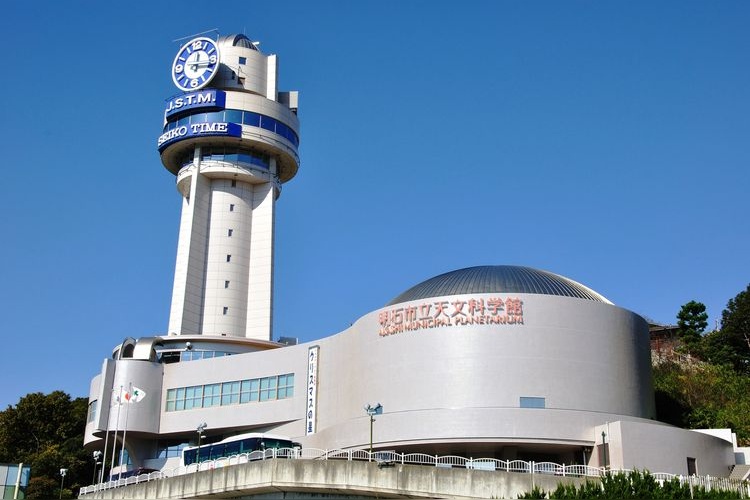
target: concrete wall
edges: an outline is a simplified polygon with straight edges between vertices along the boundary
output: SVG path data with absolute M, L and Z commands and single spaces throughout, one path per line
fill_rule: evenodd
M 609 428 L 611 444 L 610 449 L 610 466 L 617 469 L 646 469 L 652 472 L 669 472 L 675 474 L 688 475 L 687 457 L 696 459 L 696 474 L 724 477 L 728 476 L 735 461 L 732 442 L 709 434 L 683 429 L 666 424 L 634 422 L 614 422 L 603 428 Z
M 380 468 L 374 463 L 350 461 L 267 460 L 229 467 L 107 490 L 80 496 L 85 499 L 130 498 L 175 498 L 214 497 L 229 498 L 276 494 L 280 498 L 284 497 L 283 492 L 370 496 L 392 495 L 399 496 L 407 495 L 412 498 L 516 498 L 536 485 L 547 491 L 555 489 L 559 482 L 582 484 L 582 479 L 514 473 L 481 471 L 406 465 Z

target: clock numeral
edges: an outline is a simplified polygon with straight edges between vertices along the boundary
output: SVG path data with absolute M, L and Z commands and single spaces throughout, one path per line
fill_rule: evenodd
M 210 65 L 211 64 L 215 64 L 217 60 L 216 55 L 211 55 L 209 58 Z
M 198 79 L 194 79 L 190 80 L 190 86 L 193 88 L 197 87 L 199 84 L 199 83 Z
M 178 64 L 174 66 L 174 69 L 175 73 L 182 73 L 184 68 L 182 64 Z
M 197 40 L 192 43 L 192 49 L 195 50 L 200 50 L 204 48 L 204 44 L 207 42 L 201 40 Z

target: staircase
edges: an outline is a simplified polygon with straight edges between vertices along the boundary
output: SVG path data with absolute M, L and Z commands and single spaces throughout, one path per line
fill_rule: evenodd
M 730 474 L 729 478 L 732 479 L 743 480 L 747 480 L 750 476 L 750 465 L 743 464 L 735 465 Z

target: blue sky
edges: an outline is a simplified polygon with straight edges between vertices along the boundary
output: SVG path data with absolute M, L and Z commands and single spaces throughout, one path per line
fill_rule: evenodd
M 3 180 L 0 184 L 0 332 L 2 339 L 0 409 L 30 392 L 60 389 L 74 396 L 87 396 L 89 381 L 121 339 L 166 332 L 181 202 L 172 177 L 161 165 L 156 149 L 165 99 L 177 92 L 168 73 L 180 38 L 217 27 L 222 34 L 242 32 L 261 42 L 263 52 L 279 54 L 281 90 L 300 90 L 301 169 L 285 187 L 277 207 L 274 335 L 312 340 L 336 333 L 413 285 L 440 273 L 474 265 L 515 264 L 545 269 L 582 282 L 623 307 L 660 322 L 672 323 L 681 305 L 693 299 L 707 304 L 712 326 L 728 301 L 750 283 L 750 238 L 748 208 L 750 141 L 750 2 L 562 2 L 267 2 L 242 0 L 222 2 L 12 2 L 5 6 L 0 24 L 6 75 L 1 81 Z

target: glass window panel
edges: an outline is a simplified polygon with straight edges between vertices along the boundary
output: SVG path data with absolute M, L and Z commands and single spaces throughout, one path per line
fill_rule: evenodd
M 286 138 L 288 137 L 288 127 L 284 124 L 280 122 L 276 122 L 276 133 Z
M 175 402 L 173 401 L 167 401 L 166 408 L 166 412 L 175 411 Z
M 207 121 L 207 114 L 205 113 L 200 113 L 198 114 L 190 115 L 190 123 L 192 124 L 199 123 L 203 123 Z
M 179 400 L 175 402 L 175 410 L 178 411 L 184 410 L 184 400 Z
M 225 114 L 226 120 L 227 122 L 236 123 L 242 123 L 242 111 L 238 110 L 226 110 Z
M 243 114 L 243 118 L 242 123 L 245 124 L 258 127 L 260 122 L 260 115 L 256 113 L 245 111 Z
M 212 384 L 204 386 L 203 407 L 218 406 L 220 403 L 220 392 L 221 388 L 220 384 Z
M 260 379 L 251 379 L 250 382 L 250 389 L 249 400 L 255 402 L 259 401 L 259 393 Z
M 214 112 L 207 113 L 205 114 L 206 118 L 206 121 L 211 122 L 225 122 L 224 111 L 216 111 Z
M 545 398 L 541 397 L 520 397 L 520 408 L 545 408 Z
M 239 440 L 234 442 L 226 444 L 224 452 L 225 456 L 229 456 L 238 454 L 240 451 L 240 444 Z
M 190 120 L 189 121 L 189 116 L 184 116 L 177 121 L 176 124 L 177 127 L 181 126 L 188 125 Z
M 266 115 L 261 115 L 261 119 L 260 124 L 261 128 L 263 128 L 270 131 L 275 131 L 275 126 L 276 122 L 273 118 L 265 116 Z

